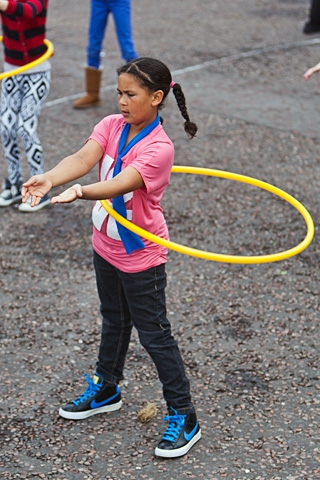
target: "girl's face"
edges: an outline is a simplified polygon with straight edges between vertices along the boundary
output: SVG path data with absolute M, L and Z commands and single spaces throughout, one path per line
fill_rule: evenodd
M 128 73 L 121 73 L 118 78 L 118 104 L 120 112 L 123 116 L 126 122 L 130 124 L 135 128 L 133 129 L 139 131 L 141 130 L 155 119 L 158 111 L 158 106 L 161 102 L 163 97 L 163 93 L 161 90 L 151 93 L 139 83 L 135 76 Z

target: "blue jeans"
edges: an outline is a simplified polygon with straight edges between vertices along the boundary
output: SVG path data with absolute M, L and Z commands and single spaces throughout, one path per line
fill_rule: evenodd
M 87 54 L 87 66 L 98 69 L 100 65 L 100 55 L 109 13 L 113 14 L 117 37 L 121 52 L 122 57 L 126 62 L 136 59 L 138 55 L 135 50 L 134 43 L 132 38 L 131 19 L 131 0 L 91 0 L 91 10 L 89 28 Z
M 94 262 L 98 292 L 101 304 L 102 324 L 101 339 L 96 370 L 108 383 L 113 384 L 118 383 L 123 377 L 123 370 L 133 325 L 137 329 L 141 345 L 145 348 L 155 365 L 163 388 L 163 395 L 168 407 L 172 407 L 182 414 L 194 413 L 194 408 L 191 401 L 189 380 L 186 376 L 184 366 L 178 346 L 171 332 L 171 327 L 166 315 L 165 289 L 166 285 L 166 279 L 165 264 L 137 273 L 125 273 L 114 267 L 94 252 Z

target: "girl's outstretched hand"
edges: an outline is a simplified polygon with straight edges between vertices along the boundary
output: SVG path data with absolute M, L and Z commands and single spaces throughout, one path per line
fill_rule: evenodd
M 31 203 L 30 203 L 32 207 L 38 205 L 40 201 L 51 189 L 52 185 L 51 181 L 47 178 L 45 174 L 39 174 L 41 175 L 36 175 L 30 178 L 28 181 L 23 184 L 21 192 L 22 196 L 22 203 L 25 203 L 30 196 L 31 198 Z
M 52 204 L 59 203 L 70 203 L 76 200 L 77 199 L 82 197 L 82 188 L 80 184 L 75 184 L 63 192 L 59 195 L 52 198 L 51 201 Z
M 311 76 L 312 74 L 320 71 L 320 63 L 319 63 L 313 67 L 308 69 L 304 74 L 305 75 L 303 75 L 306 80 L 308 80 Z

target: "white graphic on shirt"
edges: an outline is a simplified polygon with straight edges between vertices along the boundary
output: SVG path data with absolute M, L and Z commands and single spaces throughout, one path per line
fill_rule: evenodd
M 95 228 L 101 232 L 102 226 L 105 220 L 105 219 L 109 218 L 106 224 L 106 232 L 107 236 L 113 239 L 117 240 L 121 240 L 118 230 L 116 222 L 113 217 L 109 215 L 99 201 L 97 201 L 94 206 L 92 213 L 92 220 Z M 105 180 L 109 180 L 113 178 L 113 172 L 114 168 L 110 168 L 114 161 L 109 155 L 106 155 L 102 161 L 101 170 L 101 181 Z M 124 199 L 125 203 L 129 201 L 133 196 L 133 192 L 130 192 L 124 195 Z M 132 210 L 127 210 L 127 219 L 132 221 Z

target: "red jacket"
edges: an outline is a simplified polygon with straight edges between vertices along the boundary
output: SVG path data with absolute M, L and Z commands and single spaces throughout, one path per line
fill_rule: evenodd
M 9 0 L 8 8 L 5 12 L 1 11 L 4 51 L 4 58 L 6 62 L 18 66 L 22 66 L 31 62 L 42 56 L 46 52 L 47 48 L 44 42 L 46 31 L 46 21 L 48 0 Z

